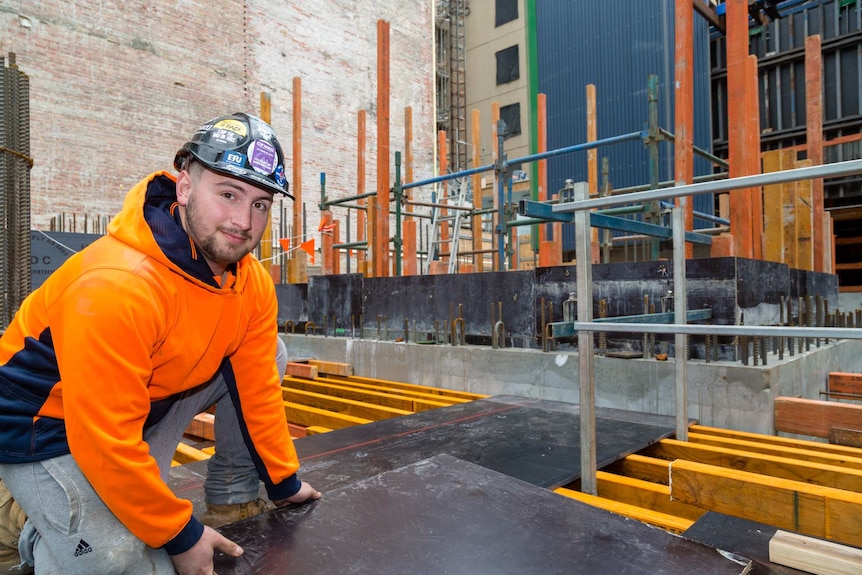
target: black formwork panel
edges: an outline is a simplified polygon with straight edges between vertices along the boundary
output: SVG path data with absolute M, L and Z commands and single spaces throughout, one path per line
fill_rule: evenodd
M 239 558 L 217 555 L 214 570 L 221 575 L 303 573 L 319 575 L 364 574 L 464 575 L 585 574 L 689 574 L 740 575 L 746 567 L 721 555 L 714 549 L 582 503 L 445 454 L 412 463 L 329 492 L 317 502 L 272 512 L 222 528 L 223 534 L 243 547 L 245 553 Z

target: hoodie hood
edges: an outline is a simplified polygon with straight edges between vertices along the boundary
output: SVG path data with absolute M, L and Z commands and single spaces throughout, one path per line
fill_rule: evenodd
M 247 266 L 254 262 L 254 257 L 248 254 L 228 269 L 236 279 L 222 288 L 202 254 L 183 227 L 176 198 L 176 177 L 172 174 L 163 171 L 154 173 L 140 182 L 127 193 L 122 210 L 108 225 L 108 234 L 198 284 L 215 290 L 238 288 L 247 280 Z

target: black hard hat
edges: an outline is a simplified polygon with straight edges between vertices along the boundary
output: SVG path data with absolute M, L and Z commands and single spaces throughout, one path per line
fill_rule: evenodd
M 257 117 L 242 112 L 213 119 L 199 127 L 190 140 L 177 152 L 173 164 L 178 171 L 186 168 L 188 159 L 193 158 L 212 170 L 242 180 L 271 192 L 284 194 L 293 199 L 285 176 L 283 151 L 271 126 Z

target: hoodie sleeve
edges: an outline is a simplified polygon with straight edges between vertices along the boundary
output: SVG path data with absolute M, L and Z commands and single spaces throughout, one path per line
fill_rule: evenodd
M 245 296 L 250 316 L 247 333 L 243 334 L 239 347 L 229 360 L 235 380 L 235 389 L 230 390 L 238 407 L 238 419 L 260 476 L 273 500 L 289 497 L 299 490 L 299 482 L 295 475 L 299 467 L 299 461 L 288 428 L 282 395 L 281 383 L 283 374 L 279 374 L 275 364 L 277 329 L 277 302 L 273 283 L 257 261 L 250 261 L 250 267 L 254 268 Z M 225 377 L 230 389 L 231 377 Z
M 62 381 L 62 399 L 68 442 L 72 456 L 105 504 L 132 533 L 152 547 L 160 547 L 180 536 L 184 544 L 195 543 L 201 532 L 192 516 L 192 502 L 177 498 L 161 478 L 158 466 L 143 439 L 143 428 L 150 409 L 150 398 L 147 386 L 153 371 L 152 357 L 158 347 L 171 313 L 167 294 L 147 280 L 126 270 L 99 269 L 86 272 L 68 286 L 49 309 L 51 329 Z

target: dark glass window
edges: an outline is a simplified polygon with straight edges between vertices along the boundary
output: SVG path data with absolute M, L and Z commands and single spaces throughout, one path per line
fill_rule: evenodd
M 519 79 L 519 50 L 517 44 L 503 50 L 496 52 L 496 81 L 497 85 L 503 84 Z
M 506 133 L 503 139 L 507 139 L 513 136 L 521 134 L 520 104 L 518 103 L 513 104 L 501 107 L 500 112 L 500 119 L 506 123 Z
M 498 27 L 504 24 L 517 19 L 518 17 L 518 0 L 495 0 L 496 4 L 495 17 L 495 27 Z

